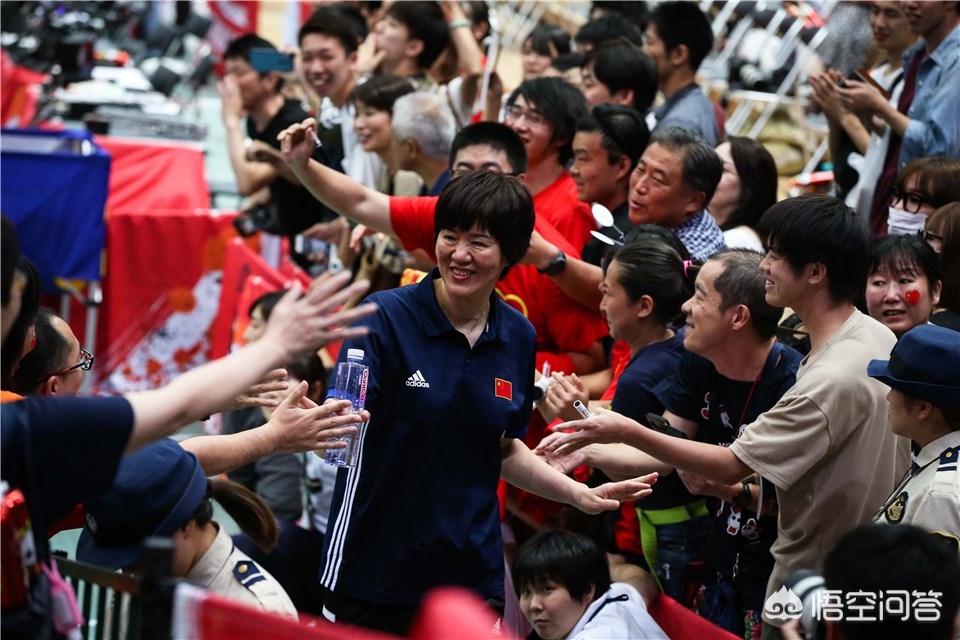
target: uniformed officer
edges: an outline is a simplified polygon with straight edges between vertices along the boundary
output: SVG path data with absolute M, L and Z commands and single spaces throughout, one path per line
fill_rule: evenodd
M 142 539 L 148 536 L 170 536 L 174 543 L 171 573 L 240 603 L 295 619 L 298 612 L 278 581 L 235 547 L 229 535 L 214 521 L 211 498 L 216 500 L 256 543 L 267 551 L 277 543 L 277 525 L 269 507 L 257 496 L 241 485 L 222 479 L 207 479 L 196 457 L 169 439 L 164 439 L 125 458 L 110 489 L 99 498 L 84 505 L 85 525 L 78 544 L 77 559 L 113 569 L 134 566 L 142 552 Z
M 922 447 L 908 474 L 878 511 L 876 521 L 891 524 L 910 524 L 921 527 L 945 537 L 960 550 L 960 472 L 957 467 L 960 456 L 960 332 L 925 323 L 904 334 L 893 350 L 889 361 L 874 360 L 868 366 L 868 374 L 892 387 L 888 396 L 889 416 L 893 432 L 916 442 Z

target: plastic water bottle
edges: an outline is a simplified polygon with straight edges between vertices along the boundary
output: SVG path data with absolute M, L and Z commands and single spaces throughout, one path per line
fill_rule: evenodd
M 338 364 L 335 377 L 335 383 L 331 395 L 334 399 L 351 401 L 352 406 L 347 409 L 347 413 L 358 413 L 364 408 L 369 372 L 369 367 L 363 364 L 364 351 L 360 349 L 348 349 L 347 360 Z M 358 460 L 360 436 L 366 423 L 360 423 L 358 427 L 358 434 L 330 439 L 347 442 L 347 448 L 329 449 L 325 452 L 324 461 L 328 464 L 351 467 L 355 466 Z

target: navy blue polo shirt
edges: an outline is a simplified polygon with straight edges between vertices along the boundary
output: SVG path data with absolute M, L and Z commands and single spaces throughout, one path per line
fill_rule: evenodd
M 525 317 L 492 295 L 487 326 L 472 350 L 463 334 L 455 330 L 439 307 L 433 285 L 440 272 L 436 269 L 418 284 L 376 293 L 368 298 L 379 305 L 377 313 L 360 322 L 370 327 L 370 334 L 342 345 L 341 361 L 350 347 L 364 349 L 364 363 L 370 367 L 366 405 L 372 416 L 362 435 L 357 467 L 339 471 L 324 548 L 322 585 L 342 595 L 377 604 L 416 605 L 428 589 L 441 585 L 459 585 L 473 590 L 485 599 L 503 595 L 504 574 L 497 488 L 501 464 L 500 439 L 523 437 L 530 416 L 536 344 L 535 330 Z

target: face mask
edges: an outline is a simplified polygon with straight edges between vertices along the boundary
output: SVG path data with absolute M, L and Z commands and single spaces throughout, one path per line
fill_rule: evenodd
M 892 235 L 897 234 L 902 234 L 915 235 L 924 228 L 925 222 L 928 216 L 922 213 L 909 213 L 901 209 L 889 207 L 888 214 L 888 233 Z

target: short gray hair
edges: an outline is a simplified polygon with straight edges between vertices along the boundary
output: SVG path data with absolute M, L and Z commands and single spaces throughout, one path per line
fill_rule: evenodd
M 417 141 L 426 156 L 435 159 L 447 159 L 456 131 L 456 123 L 451 109 L 444 96 L 432 92 L 418 91 L 399 97 L 393 105 L 392 126 L 395 136 L 399 141 L 411 138 Z

